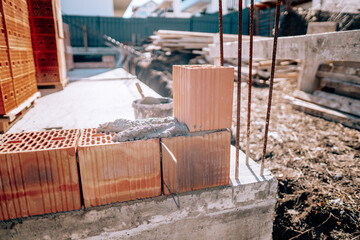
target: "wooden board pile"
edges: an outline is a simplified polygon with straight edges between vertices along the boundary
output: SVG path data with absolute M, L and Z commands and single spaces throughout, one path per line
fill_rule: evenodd
M 165 51 L 182 51 L 186 50 L 191 52 L 191 51 L 197 49 L 194 53 L 199 54 L 205 54 L 207 49 L 208 45 L 214 43 L 218 37 L 218 33 L 210 33 L 196 32 L 182 31 L 160 30 L 156 32 L 155 31 L 153 36 L 150 37 L 154 45 L 159 47 Z M 224 42 L 230 42 L 237 41 L 237 35 L 231 34 L 224 34 Z
M 277 60 L 275 69 L 275 73 L 274 78 L 277 79 L 296 79 L 299 77 L 300 67 L 298 66 L 299 62 L 295 60 Z M 271 60 L 254 60 L 253 63 L 252 75 L 253 77 L 253 83 L 256 85 L 264 85 L 270 79 L 271 67 Z M 241 75 L 242 73 L 242 81 L 248 81 L 249 75 L 249 66 L 247 61 L 243 61 L 242 64 Z M 236 66 L 237 64 L 237 59 L 233 61 L 228 60 L 224 62 Z M 237 66 L 235 69 L 235 80 L 237 80 Z
M 322 117 L 329 120 L 342 123 L 343 125 L 360 130 L 360 62 L 332 62 L 334 63 L 320 65 L 316 75 L 320 83 L 319 90 L 311 94 L 300 91 L 295 91 L 293 95 L 295 98 L 288 97 L 294 108 L 316 116 Z

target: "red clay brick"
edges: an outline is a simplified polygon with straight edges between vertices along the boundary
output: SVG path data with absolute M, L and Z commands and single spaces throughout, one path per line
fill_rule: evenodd
M 173 66 L 173 85 L 174 107 L 174 117 L 180 121 L 187 124 L 190 132 L 230 128 L 232 119 L 233 84 L 234 74 L 234 69 L 230 67 L 224 67 L 208 65 L 185 65 L 183 66 Z
M 10 78 L 8 79 L 7 79 L 0 81 L 0 114 L 3 115 L 7 114 L 8 113 L 17 106 L 16 101 L 13 82 L 11 78 Z
M 55 131 L 10 134 L 4 134 L 1 140 L 0 153 L 0 195 L 0 220 L 10 219 L 63 211 L 80 209 L 81 207 L 79 180 L 76 158 L 76 148 L 79 134 L 79 130 L 53 130 Z
M 95 206 L 138 199 L 153 197 L 161 195 L 161 183 L 160 152 L 159 139 L 137 141 L 117 143 L 112 142 L 112 135 L 108 134 L 96 133 L 96 129 L 83 129 L 81 134 L 78 151 L 79 163 L 84 202 L 85 207 Z
M 9 57 L 9 51 L 5 48 L 0 48 L 0 80 L 3 80 L 11 78 L 11 73 Z
M 230 177 L 230 149 L 231 139 L 229 130 L 225 130 L 213 133 L 196 133 L 191 136 L 185 136 L 170 138 L 163 138 L 161 140 L 174 155 L 177 161 L 178 167 L 178 181 L 179 192 L 185 192 L 207 188 L 218 186 L 228 185 Z M 164 181 L 168 186 L 172 192 L 176 192 L 176 166 L 169 153 L 162 145 L 162 159 L 163 177 Z M 165 185 L 164 188 L 164 193 L 169 195 L 169 193 Z

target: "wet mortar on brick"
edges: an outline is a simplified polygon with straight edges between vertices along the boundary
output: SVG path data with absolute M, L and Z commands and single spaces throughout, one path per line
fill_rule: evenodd
M 102 124 L 97 128 L 97 132 L 100 133 L 113 134 L 112 139 L 113 142 L 123 142 L 137 140 L 141 140 L 157 138 L 168 138 L 178 136 L 184 136 L 189 133 L 189 129 L 185 124 L 178 122 L 176 118 L 170 117 L 164 118 L 157 118 L 139 119 L 134 121 L 125 119 L 118 119 L 113 122 L 109 122 Z

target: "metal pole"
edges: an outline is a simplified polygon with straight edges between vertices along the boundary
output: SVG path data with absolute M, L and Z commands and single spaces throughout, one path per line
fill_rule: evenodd
M 224 66 L 224 62 L 223 45 L 223 25 L 222 8 L 222 0 L 219 0 L 219 30 L 220 46 L 220 65 L 223 66 Z
M 88 43 L 87 30 L 87 26 L 85 25 L 83 25 L 83 37 L 85 52 L 89 51 L 88 50 Z
M 277 0 L 276 7 L 276 13 L 275 28 L 274 39 L 273 48 L 272 59 L 271 72 L 270 79 L 269 92 L 268 103 L 266 119 L 265 128 L 264 144 L 263 149 L 263 153 L 261 163 L 260 175 L 263 176 L 264 170 L 264 164 L 266 152 L 268 135 L 269 124 L 270 120 L 271 108 L 272 100 L 273 86 L 274 74 L 275 70 L 276 56 L 277 44 L 279 27 L 280 9 L 280 0 Z
M 238 67 L 237 76 L 238 74 L 237 83 L 237 118 L 236 139 L 236 158 L 235 175 L 236 180 L 239 176 L 239 158 L 240 138 L 240 120 L 241 100 L 241 75 L 242 45 L 242 0 L 239 0 L 238 21 Z
M 246 165 L 250 164 L 249 163 L 249 148 L 250 130 L 251 108 L 251 100 L 252 80 L 252 64 L 253 58 L 252 60 L 253 54 L 253 30 L 254 10 L 254 0 L 251 0 L 250 17 L 250 40 L 249 59 L 249 73 L 248 92 L 248 103 L 247 122 L 246 149 Z

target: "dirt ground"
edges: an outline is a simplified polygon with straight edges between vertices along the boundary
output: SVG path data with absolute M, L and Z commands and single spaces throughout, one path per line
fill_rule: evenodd
M 296 88 L 296 80 L 276 79 L 274 85 L 273 102 L 265 168 L 269 168 L 279 181 L 278 200 L 276 207 L 276 215 L 273 232 L 273 239 L 360 239 L 360 132 L 343 126 L 343 125 L 305 114 L 295 110 L 284 99 L 284 95 L 290 95 Z M 251 156 L 256 162 L 261 159 L 267 103 L 268 87 L 261 88 L 253 86 L 252 91 L 251 132 L 250 143 Z M 242 83 L 241 128 L 241 149 L 245 150 L 247 103 L 248 84 Z M 237 107 L 234 103 L 234 114 Z

